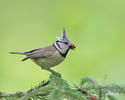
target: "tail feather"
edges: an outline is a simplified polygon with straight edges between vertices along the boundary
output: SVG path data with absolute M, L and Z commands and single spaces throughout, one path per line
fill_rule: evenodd
M 20 61 L 24 61 L 28 59 L 30 57 L 27 57 L 23 59 Z
M 8 52 L 11 54 L 17 54 L 26 55 L 26 53 L 24 52 Z M 20 61 L 24 61 L 28 59 L 30 57 L 25 57 L 25 58 Z
M 8 52 L 11 54 L 18 54 L 25 55 L 25 53 L 23 52 Z

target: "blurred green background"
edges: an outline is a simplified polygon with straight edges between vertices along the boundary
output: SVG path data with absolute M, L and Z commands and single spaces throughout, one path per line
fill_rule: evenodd
M 125 22 L 125 0 L 62 0 L 64 1 L 58 0 L 0 0 L 0 61 L 0 91 L 9 93 L 13 93 L 17 91 L 25 91 L 36 85 L 42 81 L 40 80 L 47 80 L 49 76 L 49 72 L 44 71 L 30 60 L 23 62 L 20 61 L 25 57 L 24 56 L 18 55 L 11 55 L 7 52 L 16 51 L 20 52 L 22 51 L 26 51 L 50 45 L 55 42 L 57 36 L 61 36 L 62 28 L 65 27 L 67 34 L 70 39 L 77 47 L 74 51 L 70 51 L 65 61 L 52 69 L 62 74 L 62 77 L 70 83 L 78 84 L 80 79 L 84 77 L 89 77 L 97 80 L 101 85 L 105 75 L 109 75 L 106 81 L 106 84 L 116 83 L 117 84 L 125 84 Z M 121 96 L 120 100 L 124 100 L 125 96 Z

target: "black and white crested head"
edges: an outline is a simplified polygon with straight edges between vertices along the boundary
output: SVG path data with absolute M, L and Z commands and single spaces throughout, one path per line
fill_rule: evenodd
M 74 44 L 71 43 L 66 34 L 65 29 L 63 29 L 62 34 L 62 38 L 57 37 L 57 40 L 54 44 L 54 46 L 60 53 L 62 55 L 65 57 L 69 50 L 69 49 L 73 49 L 76 48 Z

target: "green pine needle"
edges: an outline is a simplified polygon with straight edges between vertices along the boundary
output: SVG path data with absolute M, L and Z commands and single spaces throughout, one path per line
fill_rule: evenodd
M 125 86 L 116 85 L 116 84 L 101 86 L 103 85 L 98 85 L 96 81 L 92 79 L 88 78 L 83 78 L 81 81 L 79 86 L 75 86 L 75 88 L 70 86 L 69 85 L 64 79 L 62 79 L 60 74 L 56 73 L 55 74 L 51 74 L 49 80 L 47 81 L 43 81 L 37 86 L 29 90 L 25 93 L 21 92 L 18 92 L 14 94 L 8 94 L 1 92 L 0 93 L 0 100 L 118 100 L 114 97 L 121 95 L 121 94 L 125 95 Z

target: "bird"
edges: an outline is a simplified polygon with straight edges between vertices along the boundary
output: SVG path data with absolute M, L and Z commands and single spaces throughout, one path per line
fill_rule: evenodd
M 70 41 L 67 36 L 64 28 L 63 27 L 62 36 L 61 38 L 57 37 L 57 39 L 52 45 L 41 48 L 36 49 L 26 52 L 10 52 L 10 54 L 18 54 L 27 56 L 23 59 L 21 60 L 23 61 L 27 61 L 25 60 L 30 59 L 34 62 L 44 70 L 46 70 L 52 73 L 56 73 L 55 71 L 51 69 L 53 67 L 61 63 L 66 57 L 70 49 L 72 50 L 77 47 L 71 42 Z

